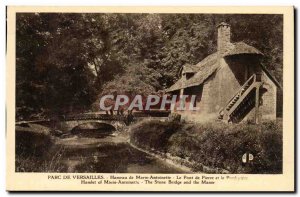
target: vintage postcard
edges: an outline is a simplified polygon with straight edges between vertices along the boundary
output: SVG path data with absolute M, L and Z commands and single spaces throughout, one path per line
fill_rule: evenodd
M 37 7 L 7 6 L 7 132 L 7 191 L 225 191 L 282 191 L 291 192 L 295 191 L 294 118 L 294 7 L 289 7 Z

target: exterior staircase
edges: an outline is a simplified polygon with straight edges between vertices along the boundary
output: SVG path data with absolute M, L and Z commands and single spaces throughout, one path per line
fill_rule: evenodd
M 234 123 L 240 122 L 255 106 L 258 101 L 259 95 L 259 88 L 261 87 L 262 83 L 255 73 L 244 83 L 244 84 L 237 92 L 227 103 L 224 108 L 222 108 L 219 112 L 219 114 L 218 119 L 223 121 L 227 123 L 231 122 Z

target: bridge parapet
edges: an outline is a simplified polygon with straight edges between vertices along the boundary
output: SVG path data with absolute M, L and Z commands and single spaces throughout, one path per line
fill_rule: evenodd
M 64 121 L 77 120 L 110 120 L 121 121 L 125 121 L 126 119 L 126 117 L 122 115 L 117 115 L 101 114 L 79 114 L 75 115 L 69 115 L 64 117 L 63 119 Z

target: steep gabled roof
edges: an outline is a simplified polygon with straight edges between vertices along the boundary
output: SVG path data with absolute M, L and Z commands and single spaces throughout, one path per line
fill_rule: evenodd
M 216 52 L 214 53 L 209 55 L 197 64 L 195 66 L 199 68 L 200 69 L 202 67 L 207 67 L 205 66 L 213 64 L 217 61 L 218 57 L 218 53 Z
M 197 64 L 195 65 L 190 65 L 188 64 L 184 65 L 180 71 L 184 72 L 187 71 L 196 73 L 194 76 L 187 80 L 188 79 L 183 78 L 179 79 L 176 83 L 166 90 L 166 92 L 170 92 L 184 88 L 200 85 L 202 83 L 217 70 L 219 66 L 218 59 L 218 53 L 216 52 L 205 58 Z M 224 56 L 230 56 L 244 54 L 263 55 L 259 50 L 243 42 L 239 42 L 235 43 L 231 43 L 233 48 L 229 50 Z
M 169 92 L 170 92 L 184 88 L 187 80 L 186 79 L 182 77 L 183 78 L 181 78 L 174 84 L 169 88 L 164 91 Z
M 186 81 L 185 86 L 186 87 L 196 86 L 199 85 L 204 82 L 204 80 L 208 78 L 210 76 L 216 71 L 219 66 L 219 64 L 217 60 L 217 53 L 213 53 L 215 54 L 212 54 L 200 62 L 196 65 L 199 69 L 197 73 L 192 77 L 188 80 Z
M 184 74 L 185 73 L 194 73 L 198 72 L 199 68 L 194 65 L 189 64 L 185 64 L 185 66 L 184 64 L 180 70 L 180 73 Z

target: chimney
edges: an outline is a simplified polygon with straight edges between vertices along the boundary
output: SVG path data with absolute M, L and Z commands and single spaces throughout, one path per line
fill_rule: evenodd
M 218 52 L 219 57 L 223 57 L 225 53 L 229 50 L 230 44 L 230 36 L 231 34 L 230 29 L 230 25 L 224 22 L 223 22 L 218 25 L 218 36 L 217 40 Z

